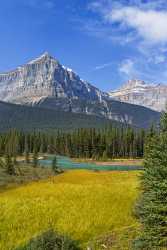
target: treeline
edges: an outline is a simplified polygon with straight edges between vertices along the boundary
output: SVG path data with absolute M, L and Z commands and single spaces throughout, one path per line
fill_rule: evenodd
M 104 159 L 111 158 L 134 157 L 143 157 L 143 149 L 145 137 L 145 130 L 137 131 L 133 130 L 135 129 L 129 128 L 121 128 L 109 127 L 103 130 L 89 129 L 80 129 L 72 133 L 67 134 L 63 134 L 59 133 L 56 135 L 55 148 L 60 152 L 71 157 L 82 158 Z
M 148 134 L 152 133 L 151 130 L 147 131 L 143 130 L 136 130 L 130 127 L 126 128 L 125 127 L 121 128 L 109 126 L 104 129 L 79 129 L 72 132 L 66 132 L 58 131 L 54 133 L 45 133 L 39 132 L 25 133 L 14 130 L 12 130 L 8 133 L 0 134 L 0 156 L 9 155 L 15 159 L 19 155 L 25 155 L 27 162 L 29 159 L 29 154 L 32 153 L 36 155 L 39 153 L 54 153 L 62 155 L 66 155 L 71 157 L 86 158 L 100 159 L 113 158 L 124 158 L 122 157 L 130 158 L 141 157 L 143 156 L 144 146 L 145 139 L 147 138 Z

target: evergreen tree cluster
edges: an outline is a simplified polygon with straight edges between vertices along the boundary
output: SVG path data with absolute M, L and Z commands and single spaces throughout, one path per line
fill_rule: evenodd
M 56 149 L 62 153 L 71 157 L 86 158 L 100 159 L 130 157 L 143 157 L 143 148 L 145 136 L 144 130 L 138 131 L 133 130 L 135 129 L 129 128 L 124 128 L 108 127 L 100 130 L 94 129 L 81 129 L 77 130 L 72 133 L 64 134 L 58 133 L 56 137 Z
M 66 155 L 71 157 L 88 158 L 99 159 L 116 158 L 127 157 L 125 158 L 136 157 L 143 157 L 144 143 L 147 132 L 143 130 L 136 130 L 132 128 L 128 127 L 127 128 L 123 127 L 121 128 L 109 126 L 104 129 L 78 129 L 74 131 L 70 132 L 56 131 L 58 132 L 52 133 L 34 132 L 28 133 L 20 132 L 12 129 L 9 133 L 0 134 L 0 156 L 8 155 L 16 161 L 16 156 L 24 154 L 26 162 L 29 163 L 29 153 L 33 154 L 33 161 L 34 167 L 36 167 L 38 158 L 38 153 L 56 153 L 62 155 Z

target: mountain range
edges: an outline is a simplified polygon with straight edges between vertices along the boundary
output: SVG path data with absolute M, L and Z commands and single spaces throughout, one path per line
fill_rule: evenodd
M 120 101 L 138 105 L 141 105 L 159 112 L 164 111 L 166 106 L 167 100 L 167 85 L 161 84 L 148 84 L 143 81 L 139 80 L 130 80 L 119 89 L 114 91 L 109 92 L 110 97 Z
M 72 70 L 60 64 L 58 60 L 57 60 L 46 52 L 39 57 L 31 61 L 24 65 L 19 67 L 15 70 L 5 73 L 0 73 L 0 99 L 2 102 L 4 107 L 5 103 L 9 103 L 23 105 L 24 109 L 27 105 L 33 108 L 44 108 L 46 114 L 46 108 L 50 113 L 52 109 L 52 115 L 60 116 L 62 112 L 64 118 L 64 112 L 69 113 L 86 114 L 84 115 L 95 116 L 105 120 L 112 120 L 140 127 L 148 127 L 150 124 L 159 122 L 160 113 L 145 107 L 141 107 L 141 103 L 130 104 L 131 100 L 127 103 L 115 94 L 118 92 L 111 93 L 107 93 L 100 90 L 88 82 L 83 80 Z M 20 106 L 15 106 L 15 110 Z M 142 86 L 145 86 L 143 82 Z M 138 104 L 140 105 L 133 105 Z

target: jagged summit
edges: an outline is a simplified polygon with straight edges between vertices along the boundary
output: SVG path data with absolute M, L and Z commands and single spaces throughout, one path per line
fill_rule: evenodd
M 130 80 L 121 87 L 120 89 L 126 89 L 138 87 L 145 87 L 146 85 L 147 84 L 143 81 L 138 79 L 133 79 L 131 80 Z
M 51 56 L 48 51 L 46 51 L 41 55 L 49 57 Z
M 135 80 L 130 80 L 117 90 L 109 92 L 110 97 L 123 102 L 128 102 L 126 103 L 141 105 L 152 109 L 157 111 L 161 111 L 165 109 L 165 107 L 167 100 L 167 85 L 161 84 L 159 84 L 147 83 L 141 80 L 139 80 L 133 79 Z
M 4 74 L 0 74 L 0 100 L 5 101 L 21 104 L 33 103 L 37 103 L 42 100 L 49 97 L 60 98 L 78 99 L 93 100 L 101 100 L 101 96 L 103 93 L 95 87 L 83 80 L 71 69 L 60 64 L 58 60 L 57 60 L 47 52 L 44 52 L 43 54 L 36 58 L 30 61 L 26 64 L 20 67 L 13 71 Z
M 38 57 L 34 59 L 29 62 L 28 63 L 28 64 L 32 64 L 47 60 L 53 60 L 57 62 L 58 62 L 54 57 L 49 54 L 49 52 L 45 51 L 47 52 L 45 52 Z
M 53 56 L 46 51 L 47 52 L 45 52 L 38 57 L 34 59 L 27 63 L 28 64 L 35 64 L 52 61 L 52 63 L 54 63 L 58 65 L 65 70 L 74 74 L 77 75 L 77 73 L 72 69 L 63 65 L 61 65 L 59 61 Z
M 120 94 L 127 93 L 136 92 L 134 93 L 140 92 L 144 90 L 148 87 L 148 83 L 147 85 L 144 81 L 136 79 L 131 79 L 133 80 L 129 80 L 124 84 L 117 90 L 116 90 L 109 92 L 110 96 L 112 97 L 116 97 Z
M 34 59 L 33 59 L 25 64 L 16 68 L 17 69 L 11 70 L 8 72 L 3 72 L 1 73 L 0 71 L 0 76 L 5 76 L 11 74 L 15 74 L 19 71 L 22 71 L 25 67 L 26 69 L 27 65 L 42 63 L 44 63 L 49 61 L 56 62 L 54 63 L 59 64 L 58 60 L 56 59 L 46 51 L 47 52 L 45 52 L 38 57 L 37 57 Z

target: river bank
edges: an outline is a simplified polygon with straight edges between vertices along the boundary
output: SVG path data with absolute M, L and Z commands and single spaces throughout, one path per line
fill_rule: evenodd
M 103 161 L 105 160 L 97 160 L 99 161 L 91 159 L 75 158 L 73 158 L 71 159 L 77 163 L 92 163 L 97 165 L 98 166 L 107 166 L 105 165 L 112 166 L 118 165 L 121 166 L 142 166 L 143 164 L 143 159 L 110 159 Z

